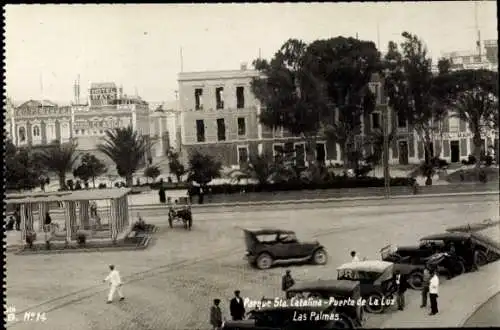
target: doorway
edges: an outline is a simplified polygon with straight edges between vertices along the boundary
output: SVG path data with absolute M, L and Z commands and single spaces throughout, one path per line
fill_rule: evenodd
M 409 155 L 408 146 L 408 142 L 404 140 L 402 140 L 398 142 L 399 150 L 399 164 L 402 165 L 408 165 L 409 161 Z
M 326 159 L 326 155 L 325 144 L 323 143 L 317 143 L 316 146 L 316 158 L 317 162 L 321 164 L 325 164 Z
M 450 147 L 451 161 L 452 163 L 456 163 L 460 161 L 460 146 L 459 141 L 455 140 L 454 141 L 450 141 Z

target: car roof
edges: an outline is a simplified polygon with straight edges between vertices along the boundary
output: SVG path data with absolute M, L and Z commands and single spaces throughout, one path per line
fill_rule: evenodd
M 258 229 L 244 229 L 244 231 L 251 233 L 255 235 L 261 235 L 280 234 L 295 234 L 295 232 L 290 230 L 281 229 L 273 228 L 262 228 Z
M 352 269 L 352 270 L 369 271 L 381 272 L 385 271 L 388 267 L 395 265 L 391 262 L 384 261 L 378 260 L 367 260 L 363 261 L 358 261 L 354 262 L 346 263 L 338 267 L 337 270 Z
M 329 290 L 333 291 L 337 293 L 350 293 L 354 291 L 359 285 L 359 283 L 351 281 L 345 280 L 318 280 L 314 281 L 305 281 L 296 283 L 290 288 L 286 291 L 291 291 L 316 290 Z
M 460 240 L 467 239 L 471 237 L 471 234 L 466 232 L 444 232 L 442 233 L 434 234 L 423 237 L 420 239 L 421 241 L 430 240 Z

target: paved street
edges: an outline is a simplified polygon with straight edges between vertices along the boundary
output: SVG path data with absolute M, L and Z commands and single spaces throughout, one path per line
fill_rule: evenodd
M 478 309 L 467 321 L 464 325 L 466 327 L 483 327 L 500 326 L 500 292 L 499 292 Z
M 279 206 L 238 208 L 235 213 L 218 210 L 196 214 L 193 230 L 188 233 L 181 228 L 169 229 L 162 217 L 149 213 L 146 221 L 158 224 L 160 229 L 152 246 L 144 251 L 77 254 L 16 256 L 10 253 L 7 258 L 7 304 L 15 307 L 19 313 L 18 318 L 23 319 L 24 311 L 48 313 L 46 323 L 22 322 L 10 325 L 12 329 L 71 329 L 75 330 L 92 329 L 207 329 L 208 309 L 213 298 L 222 298 L 223 313 L 227 316 L 228 304 L 233 290 L 240 289 L 243 295 L 256 299 L 280 295 L 280 278 L 284 269 L 276 268 L 266 271 L 253 270 L 243 261 L 244 250 L 241 227 L 281 227 L 296 230 L 299 239 L 317 238 L 329 251 L 329 263 L 325 266 L 294 266 L 290 268 L 297 280 L 335 277 L 335 267 L 350 260 L 349 251 L 355 249 L 363 257 L 379 259 L 378 250 L 387 243 L 410 244 L 423 235 L 442 230 L 446 227 L 489 218 L 498 218 L 498 198 L 481 196 L 425 200 L 421 199 L 373 203 L 358 207 L 348 203 L 318 204 L 312 209 L 309 205 Z M 101 283 L 107 272 L 107 264 L 116 264 L 125 282 L 124 291 L 127 300 L 110 305 L 105 304 L 107 286 Z M 378 327 L 386 323 L 394 314 L 370 315 L 366 327 Z M 413 291 L 408 295 L 409 304 L 414 304 L 419 294 Z M 420 324 L 408 324 L 416 328 Z

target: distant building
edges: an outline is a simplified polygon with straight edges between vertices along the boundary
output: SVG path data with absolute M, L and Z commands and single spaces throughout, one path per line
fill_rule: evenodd
M 472 69 L 485 69 L 494 71 L 498 71 L 498 40 L 485 40 L 481 49 L 481 51 L 477 50 L 473 51 L 456 51 L 444 53 L 443 52 L 442 57 L 449 59 L 451 63 L 451 70 Z

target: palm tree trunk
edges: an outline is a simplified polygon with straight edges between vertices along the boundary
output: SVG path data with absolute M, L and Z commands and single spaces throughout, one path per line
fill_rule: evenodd
M 349 169 L 349 165 L 347 151 L 348 149 L 347 142 L 343 142 L 345 143 L 341 144 L 341 153 L 343 161 L 343 168 L 345 173 L 347 173 L 348 169 Z
M 59 182 L 60 188 L 61 190 L 65 190 L 66 186 L 65 181 L 65 173 L 59 173 L 58 178 L 59 176 Z
M 133 183 L 133 176 L 131 175 L 127 175 L 126 178 L 126 186 L 128 187 L 132 187 Z
M 95 177 L 92 178 L 93 183 L 93 187 L 95 190 Z
M 482 143 L 481 136 L 480 132 L 477 132 L 477 131 L 473 133 L 474 155 L 476 160 L 475 168 L 478 169 L 480 168 L 481 163 L 481 159 Z

